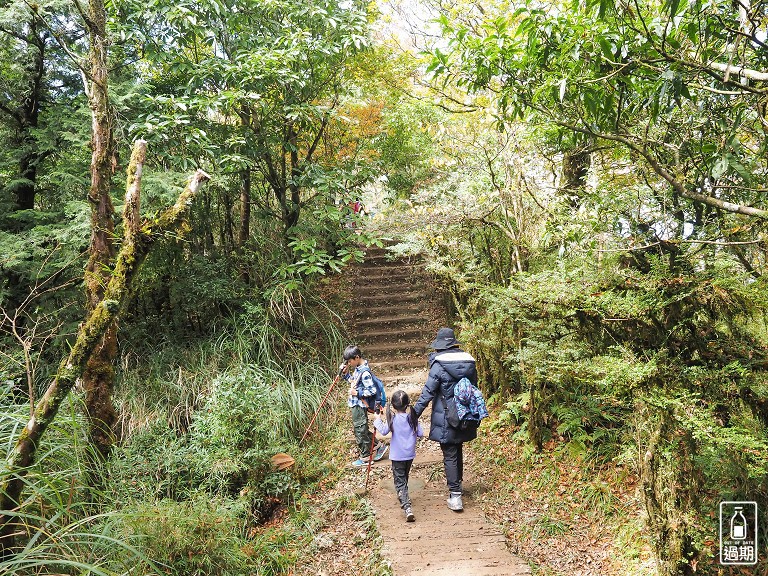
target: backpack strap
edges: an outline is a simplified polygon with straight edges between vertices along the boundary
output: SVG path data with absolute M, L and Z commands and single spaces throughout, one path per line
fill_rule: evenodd
M 356 384 L 359 390 L 362 388 L 363 378 L 366 372 L 370 375 L 373 382 L 373 374 L 370 369 L 369 365 L 363 365 L 359 367 L 360 369 L 360 374 Z M 374 383 L 375 386 L 375 380 Z

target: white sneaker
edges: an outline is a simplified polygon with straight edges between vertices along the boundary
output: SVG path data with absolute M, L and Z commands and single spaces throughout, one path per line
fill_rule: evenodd
M 455 493 L 451 492 L 449 497 L 447 500 L 448 507 L 452 510 L 458 512 L 463 511 L 462 497 L 461 493 Z

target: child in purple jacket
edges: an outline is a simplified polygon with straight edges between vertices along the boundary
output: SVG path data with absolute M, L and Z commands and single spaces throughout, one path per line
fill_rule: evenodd
M 377 414 L 373 424 L 380 434 L 385 435 L 391 431 L 390 456 L 395 488 L 401 506 L 408 522 L 413 522 L 415 518 L 411 508 L 411 503 L 408 491 L 408 482 L 409 474 L 415 455 L 415 447 L 417 438 L 423 436 L 423 431 L 416 416 L 410 406 L 409 398 L 406 392 L 402 390 L 398 390 L 393 393 L 386 411 L 386 422 Z

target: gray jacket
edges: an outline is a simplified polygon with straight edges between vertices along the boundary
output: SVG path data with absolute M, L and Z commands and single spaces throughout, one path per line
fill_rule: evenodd
M 429 358 L 429 373 L 427 381 L 413 409 L 417 417 L 421 415 L 432 401 L 432 411 L 429 438 L 443 444 L 457 444 L 474 439 L 477 434 L 477 430 L 459 430 L 448 425 L 446 417 L 446 402 L 452 398 L 455 384 L 463 377 L 467 377 L 473 384 L 477 384 L 476 360 L 470 355 L 457 347 L 432 353 Z

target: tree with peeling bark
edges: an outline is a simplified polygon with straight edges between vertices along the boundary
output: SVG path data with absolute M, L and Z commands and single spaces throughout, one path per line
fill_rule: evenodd
M 125 224 L 122 244 L 100 302 L 90 310 L 79 330 L 69 355 L 61 361 L 57 374 L 36 406 L 27 424 L 19 435 L 7 461 L 0 484 L 0 547 L 0 552 L 6 552 L 13 548 L 14 512 L 20 505 L 26 470 L 35 460 L 40 439 L 56 415 L 66 397 L 88 368 L 90 359 L 114 324 L 136 284 L 141 266 L 154 243 L 167 234 L 183 235 L 187 227 L 186 221 L 193 201 L 201 185 L 210 178 L 204 171 L 198 170 L 174 205 L 152 220 L 139 222 L 138 214 L 143 164 L 146 154 L 146 141 L 136 141 L 128 169 L 124 220 Z
M 90 0 L 88 14 L 81 14 L 88 33 L 90 47 L 85 77 L 85 86 L 92 118 L 91 147 L 91 182 L 88 198 L 91 208 L 91 237 L 88 262 L 85 269 L 86 307 L 88 312 L 95 310 L 104 299 L 114 255 L 114 209 L 111 196 L 112 177 L 116 163 L 116 152 L 114 132 L 114 115 L 109 96 L 109 79 L 107 17 L 105 2 L 101 0 Z M 86 398 L 85 404 L 91 424 L 91 441 L 104 457 L 108 453 L 114 441 L 113 429 L 117 416 L 112 403 L 112 392 L 114 385 L 114 364 L 117 354 L 117 325 L 113 324 L 105 329 L 101 342 L 93 350 L 82 377 Z

